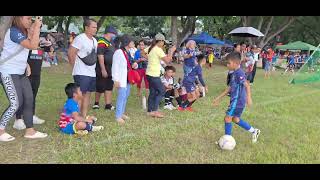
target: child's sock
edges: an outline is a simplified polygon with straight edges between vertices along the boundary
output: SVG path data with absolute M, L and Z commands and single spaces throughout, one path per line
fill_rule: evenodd
M 180 96 L 176 98 L 176 100 L 179 106 L 182 106 L 182 97 Z
M 89 131 L 90 133 L 92 130 L 92 125 L 87 122 L 86 121 L 86 126 L 85 130 Z
M 187 100 L 186 101 L 182 103 L 182 108 L 184 108 L 189 107 L 187 106 L 191 103 Z
M 239 125 L 239 126 L 252 133 L 254 132 L 254 128 L 251 126 L 250 125 L 250 124 L 245 121 L 241 119 L 240 120 L 237 124 Z
M 229 123 L 225 122 L 225 134 L 227 135 L 231 135 L 232 131 L 232 123 L 231 122 Z
M 191 102 L 190 102 L 188 106 L 186 107 L 191 107 L 196 100 L 195 100 Z

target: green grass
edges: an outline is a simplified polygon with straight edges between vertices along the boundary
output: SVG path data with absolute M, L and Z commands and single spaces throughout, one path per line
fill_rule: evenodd
M 89 112 L 98 117 L 98 124 L 105 126 L 105 130 L 80 137 L 64 135 L 59 132 L 57 126 L 58 114 L 66 99 L 64 92 L 65 84 L 72 81 L 71 68 L 66 64 L 62 64 L 57 67 L 43 69 L 41 84 L 37 100 L 37 115 L 47 120 L 45 124 L 34 126 L 39 130 L 49 133 L 49 138 L 41 140 L 27 140 L 23 138 L 23 131 L 17 131 L 12 128 L 13 120 L 9 123 L 7 131 L 16 137 L 15 141 L 7 143 L 0 143 L 0 163 L 7 163 L 320 163 L 319 132 L 320 123 L 318 115 L 320 104 L 320 89 L 308 86 L 288 84 L 289 76 L 281 76 L 279 72 L 273 75 L 271 79 L 263 80 L 263 71 L 259 69 L 254 86 L 252 86 L 253 106 L 244 112 L 243 118 L 256 127 L 261 129 L 261 135 L 257 144 L 251 144 L 251 134 L 233 124 L 233 134 L 238 144 L 232 152 L 221 151 L 215 143 L 224 132 L 224 125 L 223 120 L 228 103 L 228 98 L 224 99 L 218 108 L 211 107 L 213 97 L 218 95 L 225 87 L 226 67 L 216 65 L 213 69 L 204 71 L 209 90 L 208 96 L 194 103 L 195 113 L 174 111 L 166 112 L 166 119 L 149 119 L 141 109 L 140 101 L 136 94 L 136 88 L 132 88 L 131 94 L 127 107 L 131 119 L 125 126 L 121 127 L 115 122 L 114 113 L 101 110 Z M 8 103 L 1 89 L 0 94 L 1 102 L 0 107 L 1 113 Z M 178 74 L 181 74 L 181 67 L 178 67 Z

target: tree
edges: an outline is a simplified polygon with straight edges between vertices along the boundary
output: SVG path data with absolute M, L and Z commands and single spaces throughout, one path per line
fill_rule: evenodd
M 181 16 L 179 17 L 175 16 L 171 16 L 171 33 L 172 39 L 176 41 L 176 43 L 177 47 L 181 47 L 180 46 L 188 37 L 194 33 L 196 26 L 197 17 L 195 16 Z
M 250 43 L 254 43 L 258 45 L 259 47 L 263 47 L 267 45 L 268 44 L 270 40 L 274 39 L 274 38 L 285 30 L 295 21 L 297 17 L 293 16 L 263 16 L 241 16 L 241 21 L 243 26 L 248 26 L 255 27 L 259 30 L 264 34 L 264 37 L 256 38 L 255 39 L 249 38 Z
M 11 25 L 13 18 L 13 16 L 0 16 L 0 49 L 4 48 L 3 47 L 4 39 L 5 34 L 7 30 Z

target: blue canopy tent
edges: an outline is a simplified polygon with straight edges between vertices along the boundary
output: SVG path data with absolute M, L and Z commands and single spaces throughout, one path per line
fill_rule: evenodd
M 210 44 L 223 45 L 226 43 L 223 41 L 219 40 L 215 38 L 214 38 L 207 33 L 205 32 L 200 33 L 202 34 L 194 35 L 192 36 L 187 39 L 188 40 L 193 40 L 197 42 L 195 43 L 202 44 Z

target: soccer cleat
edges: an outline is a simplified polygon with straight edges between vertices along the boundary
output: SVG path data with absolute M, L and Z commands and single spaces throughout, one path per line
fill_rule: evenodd
M 186 110 L 190 112 L 194 112 L 194 111 L 191 107 L 187 107 Z
M 184 108 L 179 106 L 177 109 L 179 111 L 184 111 L 185 109 Z
M 173 111 L 174 110 L 177 108 L 174 106 L 173 105 L 173 104 L 169 104 L 169 105 Z
M 252 142 L 255 143 L 256 143 L 260 134 L 260 130 L 259 129 L 255 129 L 253 133 L 252 134 Z
M 164 109 L 171 110 L 172 110 L 171 106 L 170 105 L 166 105 L 165 104 Z
M 100 109 L 100 108 L 99 104 L 95 103 L 92 107 L 92 109 Z

